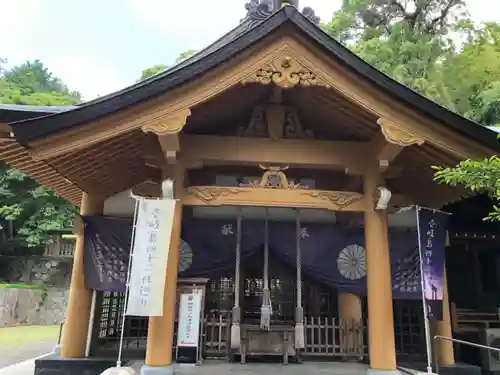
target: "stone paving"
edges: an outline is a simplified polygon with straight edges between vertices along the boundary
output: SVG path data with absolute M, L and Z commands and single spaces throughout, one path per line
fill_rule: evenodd
M 33 375 L 35 367 L 35 359 L 40 358 L 46 355 L 48 355 L 51 353 L 46 352 L 43 354 L 35 357 L 11 364 L 8 366 L 0 368 L 0 375 Z
M 1 347 L 0 362 L 0 370 L 7 366 L 11 365 L 27 360 L 44 355 L 53 351 L 55 343 L 54 339 L 48 339 L 43 341 L 29 344 L 25 344 L 21 347 Z
M 229 363 L 225 361 L 206 360 L 200 366 L 192 367 L 185 367 L 183 366 L 177 367 L 175 372 L 179 374 L 208 375 L 314 375 L 318 374 L 361 375 L 366 375 L 367 365 L 355 363 L 331 362 L 305 362 L 301 364 L 295 364 L 283 365 L 279 363 L 248 363 L 244 365 L 236 363 Z M 132 366 L 138 375 L 143 362 L 135 362 Z

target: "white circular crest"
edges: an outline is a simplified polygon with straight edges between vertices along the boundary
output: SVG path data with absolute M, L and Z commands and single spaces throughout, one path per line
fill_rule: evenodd
M 191 266 L 193 259 L 193 253 L 191 248 L 187 242 L 181 239 L 180 250 L 179 248 L 180 253 L 179 262 L 179 272 L 182 272 L 186 270 Z
M 337 267 L 340 274 L 347 279 L 352 280 L 357 280 L 362 278 L 366 276 L 365 248 L 359 245 L 353 244 L 354 245 L 349 245 L 342 249 L 339 254 L 337 260 Z

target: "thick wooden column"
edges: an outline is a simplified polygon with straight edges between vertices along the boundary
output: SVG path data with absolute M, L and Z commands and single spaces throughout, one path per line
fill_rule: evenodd
M 448 293 L 446 271 L 445 269 L 443 280 L 443 321 L 436 321 L 436 335 L 448 337 L 452 338 L 452 328 L 451 321 L 449 300 Z M 455 364 L 454 351 L 452 342 L 443 340 L 437 340 L 437 352 L 439 360 L 440 365 L 451 366 Z
M 181 200 L 176 203 L 170 243 L 164 293 L 163 310 L 163 316 L 159 317 L 151 317 L 149 321 L 145 364 L 141 370 L 141 374 L 151 374 L 160 375 L 173 373 L 171 366 L 172 360 L 173 341 L 176 312 L 176 302 L 177 280 L 181 234 L 182 216 L 183 209 Z M 177 200 L 182 197 L 184 189 L 184 178 L 185 172 L 184 168 L 179 165 L 175 165 L 173 175 L 164 173 L 163 179 L 171 177 L 174 181 L 174 196 Z
M 374 204 L 365 212 L 364 219 L 366 253 L 367 269 L 368 327 L 370 367 L 369 372 L 374 374 L 397 373 L 396 362 L 394 332 L 392 292 L 390 261 L 390 255 L 388 243 L 388 228 L 387 213 L 383 211 L 375 211 Z M 377 188 L 381 182 L 378 173 L 375 172 L 364 176 L 364 186 L 365 198 L 371 202 L 375 199 Z
M 347 349 L 350 353 L 357 348 L 356 347 L 359 343 L 358 339 L 359 335 L 356 329 L 362 322 L 362 302 L 360 296 L 351 293 L 341 292 L 338 299 L 339 307 L 339 315 L 343 325 L 347 325 L 348 330 L 346 339 Z
M 77 217 L 75 224 L 76 243 L 75 247 L 72 272 L 70 285 L 66 315 L 63 327 L 63 331 L 61 345 L 61 357 L 66 358 L 77 358 L 84 357 L 87 337 L 92 297 L 92 291 L 85 288 L 83 259 L 84 255 L 84 233 L 82 221 Z M 81 202 L 80 211 L 80 215 L 101 215 L 103 210 L 104 200 L 83 193 Z
M 339 312 L 340 318 L 345 319 L 351 319 L 357 321 L 361 321 L 362 317 L 362 305 L 360 296 L 350 293 L 344 292 L 339 293 Z

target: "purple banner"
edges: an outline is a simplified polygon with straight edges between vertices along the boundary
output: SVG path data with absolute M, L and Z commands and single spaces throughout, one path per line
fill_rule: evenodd
M 419 229 L 420 240 L 419 249 L 422 262 L 424 291 L 425 300 L 427 305 L 427 312 L 430 319 L 442 320 L 443 308 L 442 310 L 443 292 L 443 285 L 445 265 L 446 239 L 446 233 L 448 218 L 448 214 L 441 212 L 422 208 L 418 208 L 417 212 Z
M 366 270 L 363 228 L 350 229 L 324 223 L 302 223 L 300 235 L 301 240 L 302 268 L 304 278 L 346 291 L 359 294 L 366 294 Z M 233 275 L 235 266 L 236 220 L 188 218 L 183 223 L 181 252 L 179 266 L 179 276 L 184 277 L 200 277 L 213 278 Z M 125 291 L 125 273 L 127 268 L 132 226 L 129 222 L 118 219 L 95 217 L 84 217 L 85 227 L 85 279 L 87 287 L 101 291 Z M 408 230 L 400 230 L 390 229 L 389 234 L 393 287 L 393 298 L 398 299 L 421 299 L 419 256 L 416 228 Z M 293 270 L 296 266 L 296 230 L 294 222 L 269 222 L 269 249 L 272 256 Z M 262 254 L 264 247 L 264 220 L 244 220 L 242 226 L 241 255 L 243 266 L 254 262 L 257 267 L 261 266 Z
M 99 291 L 120 292 L 125 291 L 126 278 L 128 267 L 132 229 L 132 225 L 127 221 L 116 219 L 112 219 L 101 217 L 82 217 L 84 224 L 84 271 L 86 288 L 95 289 Z

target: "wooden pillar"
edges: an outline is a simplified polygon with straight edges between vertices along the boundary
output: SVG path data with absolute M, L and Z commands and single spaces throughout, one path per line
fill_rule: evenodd
M 364 176 L 364 192 L 370 206 L 365 212 L 364 219 L 366 253 L 367 271 L 368 329 L 370 368 L 369 372 L 375 374 L 397 373 L 396 362 L 394 332 L 392 290 L 390 260 L 390 255 L 388 243 L 388 228 L 387 213 L 383 211 L 375 211 L 373 201 L 381 181 L 378 173 L 372 173 Z
M 356 346 L 361 343 L 358 339 L 359 335 L 357 329 L 362 322 L 362 302 L 360 296 L 351 293 L 341 292 L 338 299 L 339 305 L 339 314 L 342 325 L 347 328 L 346 339 L 346 348 L 348 353 L 357 350 Z
M 452 338 L 452 329 L 450 309 L 447 282 L 446 269 L 443 278 L 443 321 L 436 321 L 436 335 L 448 337 Z M 451 366 L 455 364 L 454 351 L 452 342 L 443 340 L 437 340 L 437 352 L 440 365 Z
M 181 236 L 182 214 L 183 209 L 181 199 L 176 204 L 170 243 L 164 293 L 163 310 L 163 316 L 157 317 L 150 317 L 149 321 L 145 364 L 141 370 L 141 375 L 152 374 L 158 375 L 172 374 L 172 358 L 174 329 L 176 313 L 177 291 L 177 280 L 179 257 L 179 252 Z M 173 175 L 164 174 L 163 178 L 173 178 L 174 182 L 174 197 L 179 200 L 182 196 L 184 191 L 184 178 L 185 170 L 181 166 L 176 164 L 174 168 Z
M 61 344 L 61 357 L 66 358 L 80 358 L 85 356 L 85 352 L 90 314 L 92 297 L 92 291 L 85 288 L 84 279 L 84 267 L 83 263 L 84 251 L 84 233 L 82 221 L 77 217 L 75 223 L 76 244 L 73 259 L 73 266 L 69 291 L 67 310 L 63 328 Z M 80 211 L 80 215 L 102 215 L 104 200 L 83 193 L 81 202 Z
M 344 292 L 339 293 L 339 314 L 341 319 L 351 319 L 357 321 L 361 321 L 362 317 L 362 304 L 360 296 L 350 293 Z

